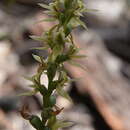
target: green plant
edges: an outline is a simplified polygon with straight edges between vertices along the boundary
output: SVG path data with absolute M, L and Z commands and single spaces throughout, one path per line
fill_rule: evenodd
M 56 93 L 66 98 L 71 101 L 71 99 L 68 94 L 64 89 L 65 84 L 69 82 L 70 79 L 69 79 L 67 74 L 64 68 L 64 63 L 67 62 L 74 64 L 74 59 L 81 58 L 85 56 L 83 55 L 79 55 L 79 48 L 76 47 L 74 43 L 72 33 L 71 33 L 73 29 L 81 25 L 85 28 L 86 28 L 85 24 L 80 20 L 80 17 L 82 17 L 84 12 L 88 12 L 88 9 L 86 9 L 84 4 L 82 0 L 53 0 L 53 2 L 48 5 L 42 4 L 38 4 L 42 7 L 46 9 L 45 13 L 49 15 L 50 17 L 49 19 L 45 19 L 41 21 L 56 21 L 57 25 L 56 23 L 50 30 L 46 31 L 43 35 L 39 36 L 31 36 L 31 38 L 39 41 L 43 43 L 44 43 L 43 47 L 35 48 L 42 50 L 47 49 L 49 50 L 49 54 L 46 60 L 42 56 L 34 55 L 33 54 L 34 59 L 39 62 L 39 66 L 35 75 L 29 78 L 26 79 L 30 80 L 33 84 L 31 86 L 34 90 L 26 94 L 28 95 L 32 95 L 38 93 L 40 93 L 43 98 L 43 108 L 41 112 L 41 118 L 36 115 L 32 115 L 26 111 L 26 109 L 25 106 L 21 112 L 22 116 L 27 120 L 29 120 L 32 126 L 37 130 L 58 130 L 59 128 L 66 127 L 72 125 L 72 123 L 70 122 L 66 122 L 57 119 L 57 115 L 63 110 L 63 108 L 59 109 L 56 105 L 56 98 L 55 93 Z M 47 75 L 48 79 L 48 87 L 41 83 L 41 76 L 43 73 Z M 55 77 L 57 73 L 58 78 L 56 80 Z M 78 65 L 77 63 L 74 65 Z

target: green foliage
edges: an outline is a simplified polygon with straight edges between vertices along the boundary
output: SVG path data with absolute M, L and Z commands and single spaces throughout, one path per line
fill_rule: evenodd
M 35 129 L 40 130 L 44 130 L 45 127 L 41 120 L 38 116 L 32 115 L 29 120 L 31 124 Z
M 25 119 L 29 120 L 32 126 L 37 130 L 57 130 L 60 128 L 71 126 L 73 123 L 69 122 L 65 122 L 57 119 L 57 115 L 61 112 L 63 108 L 61 109 L 56 106 L 56 98 L 55 93 L 67 99 L 72 102 L 72 101 L 68 94 L 64 89 L 65 85 L 70 81 L 66 72 L 64 68 L 64 63 L 68 61 L 70 63 L 74 65 L 82 67 L 79 64 L 74 62 L 75 59 L 84 57 L 84 55 L 79 55 L 79 48 L 76 47 L 73 40 L 72 34 L 71 34 L 73 29 L 79 26 L 84 26 L 82 27 L 86 28 L 86 26 L 80 19 L 83 15 L 83 13 L 88 11 L 90 10 L 86 9 L 82 0 L 53 0 L 53 2 L 48 5 L 43 4 L 39 4 L 42 8 L 46 9 L 45 13 L 49 15 L 52 18 L 41 20 L 44 21 L 57 21 L 57 24 L 53 26 L 50 30 L 46 31 L 43 35 L 39 36 L 31 36 L 32 39 L 39 41 L 43 43 L 45 47 L 35 48 L 36 49 L 40 50 L 49 49 L 49 54 L 47 58 L 45 60 L 43 57 L 36 55 L 33 54 L 33 58 L 39 63 L 39 66 L 35 75 L 29 78 L 25 78 L 33 83 L 29 86 L 33 89 L 32 91 L 28 93 L 24 93 L 23 95 L 32 95 L 38 92 L 40 93 L 43 98 L 43 108 L 41 114 L 41 119 L 38 117 L 33 115 L 28 118 L 27 114 L 23 109 L 22 115 Z M 48 87 L 43 84 L 42 85 L 40 80 L 43 73 L 47 75 L 48 79 Z M 58 75 L 58 79 L 55 79 L 56 74 Z

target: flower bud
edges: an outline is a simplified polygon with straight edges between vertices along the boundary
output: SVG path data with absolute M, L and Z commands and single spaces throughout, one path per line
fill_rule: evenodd
M 44 126 L 42 122 L 38 116 L 33 115 L 29 118 L 31 119 L 29 120 L 32 126 L 37 130 L 44 130 Z
M 50 106 L 53 107 L 56 103 L 56 97 L 52 95 L 51 95 L 49 99 L 50 101 Z

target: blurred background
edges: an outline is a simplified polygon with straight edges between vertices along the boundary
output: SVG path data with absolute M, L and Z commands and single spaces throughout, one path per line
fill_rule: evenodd
M 130 130 L 130 54 L 130 0 L 84 0 L 87 8 L 99 10 L 97 11 L 86 13 L 84 18 L 81 19 L 86 23 L 88 29 L 87 31 L 82 28 L 76 29 L 73 33 L 77 46 L 82 47 L 81 52 L 87 55 L 86 59 L 77 61 L 86 67 L 87 71 L 69 65 L 65 65 L 68 73 L 71 78 L 80 78 L 80 79 L 69 84 L 67 90 L 75 103 L 72 104 L 59 96 L 57 102 L 58 106 L 65 107 L 65 109 L 59 118 L 63 118 L 66 120 L 73 121 L 75 125 L 71 127 L 63 130 Z M 29 48 L 40 46 L 40 43 L 30 39 L 29 35 L 39 35 L 44 31 L 50 27 L 53 23 L 38 23 L 36 22 L 47 17 L 43 12 L 43 10 L 36 4 L 40 2 L 47 3 L 51 2 L 51 0 L 0 0 L 0 130 L 34 130 L 27 121 L 26 121 L 20 116 L 19 111 L 23 104 L 29 104 L 32 113 L 36 113 L 39 114 L 41 109 L 41 98 L 39 95 L 28 97 L 18 97 L 17 95 L 30 89 L 28 86 L 29 82 L 24 79 L 22 75 L 31 76 L 36 72 L 37 64 L 32 57 L 32 53 L 47 56 L 47 52 L 32 50 Z M 42 79 L 43 83 L 47 84 L 47 78 L 43 75 Z

